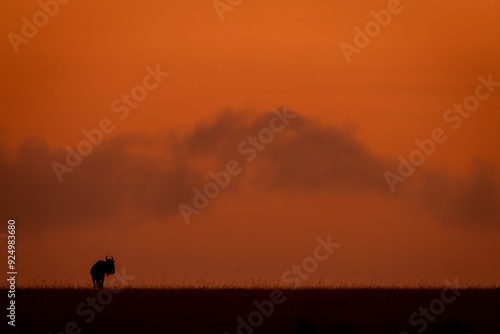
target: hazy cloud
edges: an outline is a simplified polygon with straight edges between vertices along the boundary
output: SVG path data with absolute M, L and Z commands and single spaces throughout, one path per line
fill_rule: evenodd
M 496 227 L 500 225 L 500 199 L 499 186 L 496 167 L 492 163 L 479 159 L 472 162 L 472 168 L 467 176 L 460 178 L 453 178 L 443 172 L 427 172 L 424 177 L 424 185 L 419 195 L 438 219 L 447 224 L 451 225 L 474 226 L 482 228 L 495 226 Z
M 351 130 L 322 125 L 318 122 L 299 115 L 260 152 L 255 160 L 247 165 L 237 149 L 239 143 L 268 125 L 272 114 L 237 113 L 228 111 L 218 115 L 214 120 L 198 124 L 191 132 L 184 135 L 167 132 L 160 136 L 150 137 L 131 135 L 106 139 L 70 174 L 64 174 L 64 182 L 59 183 L 51 166 L 52 161 L 64 162 L 66 152 L 62 150 L 50 150 L 42 138 L 29 138 L 20 146 L 11 160 L 5 147 L 0 149 L 0 166 L 2 190 L 0 196 L 2 211 L 24 222 L 34 231 L 45 228 L 91 224 L 118 220 L 128 212 L 134 212 L 142 217 L 163 218 L 179 214 L 178 207 L 180 202 L 190 203 L 193 196 L 192 187 L 201 187 L 208 178 L 208 172 L 222 170 L 229 160 L 236 159 L 244 166 L 244 172 L 236 177 L 234 184 L 262 189 L 281 191 L 284 197 L 288 191 L 307 192 L 308 196 L 316 190 L 344 193 L 372 191 L 391 200 L 395 200 L 386 183 L 384 172 L 388 166 L 394 166 L 396 162 L 372 154 Z M 500 218 L 500 198 L 495 167 L 484 161 L 476 161 L 471 173 L 465 178 L 453 177 L 442 171 L 422 171 L 416 178 L 417 187 L 404 184 L 398 198 L 410 203 L 415 201 L 427 208 L 441 221 L 457 225 L 497 226 Z

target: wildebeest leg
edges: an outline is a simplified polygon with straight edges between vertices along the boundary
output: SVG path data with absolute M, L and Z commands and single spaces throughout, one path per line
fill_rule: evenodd
M 93 285 L 93 289 L 97 288 L 96 287 L 96 281 L 94 277 L 92 277 Z

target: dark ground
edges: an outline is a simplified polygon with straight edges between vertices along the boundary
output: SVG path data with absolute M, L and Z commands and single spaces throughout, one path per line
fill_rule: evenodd
M 55 289 L 30 289 L 17 291 L 16 304 L 16 330 L 11 332 L 28 333 L 213 333 L 238 333 L 238 316 L 246 320 L 252 313 L 254 324 L 258 324 L 263 317 L 262 324 L 255 328 L 240 328 L 239 333 L 370 333 L 398 333 L 405 331 L 416 333 L 427 323 L 424 333 L 500 333 L 500 290 L 464 289 L 455 300 L 445 305 L 444 310 L 439 314 L 440 301 L 433 304 L 438 313 L 433 321 L 425 321 L 425 317 L 418 315 L 413 326 L 409 323 L 409 317 L 421 307 L 429 308 L 432 301 L 441 298 L 441 289 L 398 290 L 394 289 L 322 290 L 284 290 L 285 302 L 280 305 L 274 305 L 274 312 L 267 317 L 258 315 L 253 301 L 269 300 L 271 290 L 251 290 L 237 289 L 215 290 L 162 290 L 126 289 L 118 293 L 104 292 L 99 296 L 104 305 L 97 300 L 97 308 L 103 307 L 101 311 L 95 313 L 87 303 L 87 298 L 97 298 L 97 293 L 91 290 Z M 7 308 L 2 306 L 4 323 L 1 328 L 11 331 L 11 326 L 6 325 Z M 2 304 L 7 306 L 7 290 L 1 290 L 3 300 Z M 446 298 L 452 299 L 453 291 L 447 291 Z

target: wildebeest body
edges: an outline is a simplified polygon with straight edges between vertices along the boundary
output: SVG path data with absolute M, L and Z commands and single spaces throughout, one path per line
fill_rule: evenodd
M 90 271 L 93 281 L 94 289 L 103 289 L 104 277 L 106 275 L 113 274 L 115 273 L 114 260 L 112 256 L 109 260 L 106 255 L 106 260 L 104 261 L 101 260 L 96 262 L 92 267 Z

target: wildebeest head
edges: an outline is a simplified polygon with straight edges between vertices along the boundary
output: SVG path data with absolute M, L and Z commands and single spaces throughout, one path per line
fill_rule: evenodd
M 109 260 L 107 254 L 105 260 L 106 260 L 107 270 L 106 274 L 109 276 L 111 274 L 115 274 L 115 268 L 114 263 L 115 261 L 112 256 Z

